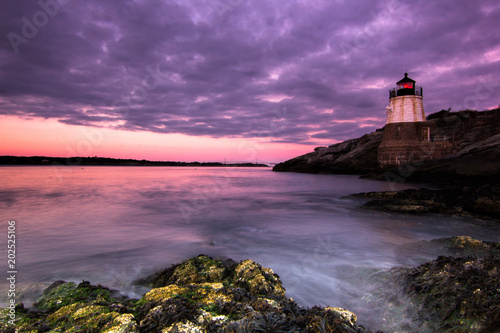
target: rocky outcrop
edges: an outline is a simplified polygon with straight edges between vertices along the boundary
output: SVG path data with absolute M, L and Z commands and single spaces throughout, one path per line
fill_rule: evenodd
M 381 169 L 377 163 L 377 156 L 378 148 L 381 142 L 384 129 L 365 135 L 360 138 L 348 140 L 328 147 L 319 147 L 312 152 L 278 164 L 272 170 L 277 171 L 287 171 L 313 173 L 351 174 L 367 175 L 369 178 L 386 179 L 389 172 L 391 178 L 400 181 L 439 181 L 443 183 L 477 180 L 487 180 L 493 177 L 500 181 L 500 109 L 486 111 L 463 111 L 457 112 L 441 111 L 428 116 L 427 120 L 435 125 L 436 131 L 433 135 L 433 140 L 442 140 L 452 144 L 452 154 L 442 159 L 429 161 L 420 161 L 391 169 Z
M 454 236 L 456 237 L 435 239 L 430 241 L 424 240 L 416 242 L 404 244 L 398 247 L 395 254 L 402 263 L 410 263 L 413 265 L 420 265 L 425 263 L 431 259 L 441 256 L 464 257 L 473 257 L 482 259 L 491 256 L 500 256 L 500 242 L 492 242 L 482 241 L 466 236 Z
M 342 308 L 324 307 L 302 308 L 285 295 L 285 290 L 278 276 L 271 270 L 251 260 L 238 262 L 228 259 L 215 259 L 201 255 L 137 281 L 154 287 L 140 299 L 128 299 L 107 288 L 84 281 L 78 285 L 72 282 L 57 281 L 48 287 L 31 309 L 25 309 L 22 304 L 16 306 L 16 326 L 8 325 L 8 309 L 0 310 L 0 332 L 102 332 L 114 333 L 163 332 L 369 332 L 357 324 L 357 315 Z M 366 298 L 370 312 L 382 307 L 389 310 L 382 314 L 385 329 L 390 332 L 493 332 L 500 327 L 500 308 L 498 302 L 498 291 L 500 287 L 500 243 L 484 242 L 463 236 L 426 241 L 402 245 L 397 251 L 443 256 L 414 268 L 370 269 L 371 274 L 360 274 L 354 266 L 340 271 L 347 276 L 352 273 L 352 279 L 363 280 L 371 292 Z
M 439 257 L 435 260 L 405 272 L 404 279 L 405 292 L 413 298 L 420 306 L 415 316 L 419 324 L 418 332 L 498 332 L 500 325 L 500 306 L 498 300 L 498 291 L 500 287 L 500 256 L 490 256 L 482 259 L 471 257 Z
M 409 166 L 410 171 L 404 179 L 408 181 L 435 182 L 447 184 L 452 183 L 496 183 L 500 182 L 500 134 L 496 134 L 484 140 L 470 144 L 446 158 Z M 396 169 L 392 171 L 396 174 L 401 173 Z M 383 179 L 383 174 L 378 177 Z
M 500 242 L 485 242 L 463 236 L 426 241 L 403 245 L 398 251 L 409 251 L 428 254 L 445 253 L 446 255 L 412 269 L 395 269 L 403 286 L 404 293 L 409 296 L 418 307 L 414 316 L 420 331 L 438 332 L 498 332 L 500 327 L 500 305 L 498 301 L 498 291 L 500 287 Z
M 25 309 L 21 304 L 16 307 L 17 317 L 16 327 L 8 326 L 7 316 L 8 310 L 3 310 L 0 317 L 0 329 L 4 332 L 117 332 L 125 333 L 140 332 L 347 332 L 369 332 L 362 327 L 356 325 L 357 316 L 346 309 L 328 307 L 324 308 L 316 307 L 309 309 L 299 307 L 293 300 L 285 297 L 285 291 L 279 278 L 272 270 L 250 260 L 245 260 L 238 263 L 228 259 L 215 259 L 201 255 L 137 281 L 154 287 L 140 299 L 125 299 L 103 286 L 94 286 L 87 282 L 83 282 L 78 285 L 72 282 L 57 281 L 45 290 L 42 296 L 34 305 L 32 309 Z
M 379 130 L 356 139 L 349 140 L 326 147 L 318 147 L 312 152 L 281 163 L 274 166 L 273 171 L 284 171 L 310 173 L 356 174 L 363 174 L 379 170 L 377 163 L 377 151 L 382 139 L 382 131 Z
M 383 320 L 381 329 L 385 332 L 422 332 L 426 333 L 441 332 L 498 332 L 500 313 L 498 304 L 498 290 L 500 286 L 499 255 L 500 243 L 485 242 L 463 236 L 405 244 L 395 251 L 408 261 L 407 254 L 413 254 L 416 258 L 412 262 L 424 261 L 416 264 L 416 268 L 398 267 L 387 269 L 373 269 L 350 267 L 340 270 L 344 280 L 349 279 L 368 292 L 363 297 L 368 312 L 377 314 Z
M 482 185 L 480 186 L 468 186 L 437 190 L 424 189 L 410 189 L 397 192 L 393 191 L 360 193 L 351 195 L 351 197 L 371 199 L 362 205 L 363 208 L 388 212 L 419 214 L 428 213 L 441 213 L 457 215 L 474 216 L 500 220 L 500 185 Z

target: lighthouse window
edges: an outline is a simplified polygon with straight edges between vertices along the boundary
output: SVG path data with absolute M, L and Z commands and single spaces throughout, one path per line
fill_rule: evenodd
M 412 89 L 413 87 L 413 83 L 411 82 L 404 82 L 406 83 L 401 83 L 398 85 L 398 89 Z

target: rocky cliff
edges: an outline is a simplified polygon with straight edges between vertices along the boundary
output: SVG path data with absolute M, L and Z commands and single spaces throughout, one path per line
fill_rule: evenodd
M 377 159 L 377 151 L 382 139 L 382 129 L 377 131 L 363 136 L 359 138 L 346 141 L 326 147 L 318 147 L 312 152 L 281 163 L 274 166 L 273 171 L 285 171 L 309 173 L 355 174 L 364 174 L 378 170 Z
M 443 159 L 425 162 L 416 162 L 410 165 L 390 170 L 381 170 L 377 164 L 377 150 L 382 138 L 384 128 L 369 134 L 326 147 L 318 147 L 312 152 L 278 164 L 272 170 L 277 171 L 285 171 L 315 173 L 352 174 L 368 175 L 374 178 L 384 178 L 387 172 L 392 172 L 395 177 L 419 181 L 461 179 L 476 177 L 481 178 L 498 177 L 500 172 L 500 108 L 496 110 L 450 112 L 444 110 L 428 116 L 427 120 L 435 123 L 437 131 L 432 137 L 437 140 L 445 140 L 453 144 L 452 154 Z

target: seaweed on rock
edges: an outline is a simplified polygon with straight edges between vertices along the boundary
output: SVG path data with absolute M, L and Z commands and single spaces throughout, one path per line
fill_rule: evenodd
M 356 316 L 349 311 L 330 308 L 319 308 L 307 309 L 299 307 L 294 301 L 285 297 L 285 290 L 278 275 L 271 270 L 251 260 L 245 260 L 238 263 L 228 259 L 215 259 L 201 255 L 145 278 L 141 282 L 155 287 L 138 300 L 115 299 L 113 291 L 101 286 L 94 286 L 85 281 L 78 285 L 71 282 L 57 281 L 44 291 L 43 295 L 34 305 L 32 309 L 18 308 L 20 317 L 16 327 L 18 332 L 106 332 L 110 333 L 183 332 L 321 332 L 330 328 L 337 332 L 368 332 L 363 328 L 356 325 Z M 7 333 L 7 327 L 0 316 L 0 323 Z

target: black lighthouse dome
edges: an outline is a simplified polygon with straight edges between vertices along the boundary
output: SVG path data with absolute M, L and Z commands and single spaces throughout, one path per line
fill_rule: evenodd
M 390 91 L 390 98 L 396 97 L 398 96 L 415 95 L 422 96 L 422 87 L 418 87 L 415 85 L 416 81 L 408 77 L 408 73 L 404 73 L 404 78 L 400 80 L 396 83 L 397 87 L 391 90 Z

